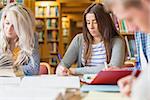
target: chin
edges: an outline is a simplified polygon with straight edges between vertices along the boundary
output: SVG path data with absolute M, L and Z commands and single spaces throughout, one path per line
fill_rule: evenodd
M 6 35 L 6 37 L 11 39 L 16 38 L 14 36 L 10 35 Z
M 99 37 L 99 35 L 95 34 L 90 34 L 94 37 Z

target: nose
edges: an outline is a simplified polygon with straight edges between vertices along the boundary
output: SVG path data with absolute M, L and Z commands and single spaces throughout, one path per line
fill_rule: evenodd
M 13 31 L 13 25 L 12 25 L 8 28 L 10 33 L 11 32 Z
M 93 29 L 94 27 L 93 23 L 94 22 L 90 23 L 90 29 Z

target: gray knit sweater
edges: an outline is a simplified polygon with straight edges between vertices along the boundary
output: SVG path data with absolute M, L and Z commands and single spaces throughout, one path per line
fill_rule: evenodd
M 91 74 L 99 72 L 100 70 L 104 68 L 104 64 L 98 65 L 100 66 L 94 67 L 82 66 L 81 56 L 82 56 L 83 40 L 83 34 L 77 34 L 72 41 L 65 54 L 60 64 L 65 67 L 70 68 L 72 64 L 77 63 L 77 67 L 75 73 L 78 74 Z M 125 43 L 123 39 L 116 37 L 118 38 L 113 38 L 112 43 L 112 53 L 110 63 L 107 65 L 112 66 L 119 66 L 123 65 L 125 57 Z

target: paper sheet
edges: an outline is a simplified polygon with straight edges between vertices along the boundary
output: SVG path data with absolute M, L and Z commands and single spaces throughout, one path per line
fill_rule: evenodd
M 19 86 L 21 82 L 21 81 L 20 77 L 0 77 L 0 87 L 7 86 Z
M 5 77 L 6 76 L 11 77 L 15 77 L 16 76 L 13 69 L 9 68 L 3 69 L 5 68 L 1 69 L 0 70 L 0 76 L 4 76 Z
M 21 87 L 43 87 L 58 88 L 80 88 L 80 81 L 78 76 L 61 76 L 51 75 L 47 75 L 45 76 L 31 76 L 25 77 L 23 78 L 21 83 Z
M 61 98 L 63 93 L 65 92 L 65 89 L 57 89 L 41 88 L 30 88 L 14 87 L 1 87 L 0 90 L 0 100 L 56 100 L 57 98 Z

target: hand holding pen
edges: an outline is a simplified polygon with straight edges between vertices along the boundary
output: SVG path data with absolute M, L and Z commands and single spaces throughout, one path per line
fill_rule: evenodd
M 70 74 L 70 70 L 69 69 L 65 67 L 60 64 L 59 64 L 56 69 L 56 75 L 68 76 Z
M 136 68 L 135 68 L 132 73 L 132 74 L 123 78 L 118 81 L 118 86 L 120 87 L 120 91 L 123 95 L 128 96 L 132 95 L 131 94 L 131 91 L 132 85 L 136 79 L 136 77 L 135 76 L 137 71 Z
M 65 67 L 60 64 L 59 64 L 56 69 L 56 75 L 59 75 L 66 76 L 70 75 L 71 72 L 70 71 L 67 67 Z M 60 62 L 61 62 L 62 58 L 60 54 L 58 52 L 58 55 L 57 55 Z

